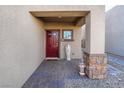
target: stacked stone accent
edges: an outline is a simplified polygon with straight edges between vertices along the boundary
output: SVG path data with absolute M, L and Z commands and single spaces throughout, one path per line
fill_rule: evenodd
M 86 68 L 85 67 L 85 72 L 88 77 L 92 79 L 105 79 L 106 78 L 107 68 L 107 56 L 104 54 L 89 54 L 85 52 L 84 51 L 83 57 Z

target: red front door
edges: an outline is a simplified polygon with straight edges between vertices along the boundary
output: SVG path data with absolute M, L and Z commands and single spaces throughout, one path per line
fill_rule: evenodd
M 59 57 L 59 30 L 47 30 L 46 33 L 46 57 Z

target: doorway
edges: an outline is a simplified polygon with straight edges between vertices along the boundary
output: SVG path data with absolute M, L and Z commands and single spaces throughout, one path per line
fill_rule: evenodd
M 51 30 L 46 30 L 46 58 L 52 59 L 57 58 L 59 58 L 59 42 L 60 30 L 57 30 L 53 29 Z

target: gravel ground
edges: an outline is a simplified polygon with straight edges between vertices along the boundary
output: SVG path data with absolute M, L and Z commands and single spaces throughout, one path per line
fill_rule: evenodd
M 88 77 L 85 76 L 81 77 L 78 73 L 79 71 L 78 64 L 82 61 L 78 59 L 72 60 L 70 61 L 72 62 L 65 61 L 67 60 L 53 61 L 44 61 L 37 69 L 32 75 L 25 83 L 22 87 L 25 88 L 123 88 L 124 86 L 124 66 L 123 64 L 119 64 L 116 62 L 115 61 L 115 57 L 111 56 L 111 60 L 109 55 L 108 58 L 108 65 L 107 78 L 103 80 L 93 80 L 88 78 Z M 116 60 L 117 62 L 117 59 Z
M 109 64 L 120 70 L 124 72 L 124 57 L 123 59 L 118 57 L 118 56 L 110 54 L 108 54 L 108 64 Z
M 119 75 L 116 77 L 117 76 L 108 75 L 106 79 L 104 80 L 92 80 L 86 77 L 84 77 L 81 79 L 65 79 L 65 87 L 74 88 L 123 88 L 124 86 L 124 78 L 123 80 L 124 76 L 124 73 L 122 76 L 121 74 Z

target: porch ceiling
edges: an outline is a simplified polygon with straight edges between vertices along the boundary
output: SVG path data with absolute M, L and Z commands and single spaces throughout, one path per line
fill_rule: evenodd
M 31 11 L 31 14 L 40 19 L 45 23 L 51 22 L 52 23 L 56 22 L 63 23 L 67 23 L 72 24 L 77 26 L 81 26 L 85 24 L 85 16 L 90 12 L 88 11 Z

